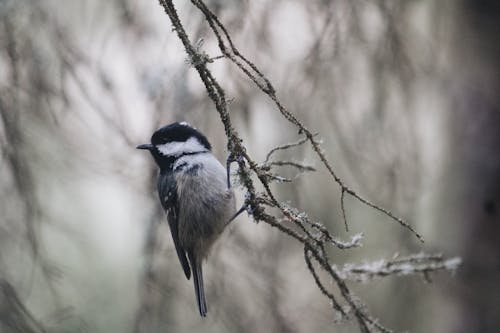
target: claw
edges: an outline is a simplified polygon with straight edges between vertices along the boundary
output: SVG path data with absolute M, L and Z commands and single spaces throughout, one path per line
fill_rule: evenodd
M 249 204 L 249 202 L 247 201 L 245 201 L 241 208 L 226 222 L 226 226 L 235 219 L 248 208 Z
M 226 163 L 227 181 L 227 185 L 229 190 L 231 188 L 230 173 L 230 169 L 231 165 L 235 160 L 234 155 L 231 153 L 230 153 L 227 159 Z

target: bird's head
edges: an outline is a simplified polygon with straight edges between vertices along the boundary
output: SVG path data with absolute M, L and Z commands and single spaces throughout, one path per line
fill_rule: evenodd
M 137 149 L 149 150 L 156 162 L 161 168 L 170 166 L 177 158 L 186 155 L 206 152 L 211 150 L 211 146 L 206 137 L 200 132 L 186 122 L 176 122 L 158 129 L 152 136 L 151 139 L 151 143 L 139 145 Z

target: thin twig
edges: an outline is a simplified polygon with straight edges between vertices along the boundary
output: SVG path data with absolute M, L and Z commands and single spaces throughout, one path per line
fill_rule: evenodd
M 267 163 L 268 166 L 291 166 L 301 171 L 316 171 L 316 170 L 313 166 L 301 164 L 302 163 L 291 161 L 272 161 Z
M 303 144 L 308 141 L 307 137 L 305 137 L 295 142 L 291 143 L 284 144 L 276 147 L 270 150 L 266 156 L 265 162 L 263 163 L 267 164 L 268 163 L 271 156 L 276 152 L 280 150 L 285 150 L 290 148 L 299 146 Z
M 349 231 L 348 224 L 346 216 L 345 203 L 345 190 L 346 189 L 342 188 L 341 193 L 341 200 L 340 198 L 341 205 L 341 209 L 344 223 L 346 231 L 347 232 Z

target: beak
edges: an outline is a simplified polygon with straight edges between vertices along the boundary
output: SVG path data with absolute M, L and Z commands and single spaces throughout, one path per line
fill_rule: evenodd
M 140 149 L 151 150 L 154 146 L 151 144 L 142 144 L 138 146 L 137 145 L 136 149 Z

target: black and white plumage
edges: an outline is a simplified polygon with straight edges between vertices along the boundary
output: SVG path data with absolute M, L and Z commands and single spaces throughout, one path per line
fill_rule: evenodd
M 151 143 L 138 146 L 137 148 L 149 150 L 160 169 L 157 186 L 161 203 L 166 212 L 175 248 L 186 277 L 190 279 L 192 272 L 195 291 L 200 314 L 203 318 L 207 313 L 202 270 L 202 262 L 207 256 L 211 247 L 235 213 L 235 204 L 233 191 L 227 187 L 227 181 L 226 170 L 211 152 L 211 146 L 205 136 L 185 122 L 169 124 L 156 131 L 151 138 Z

